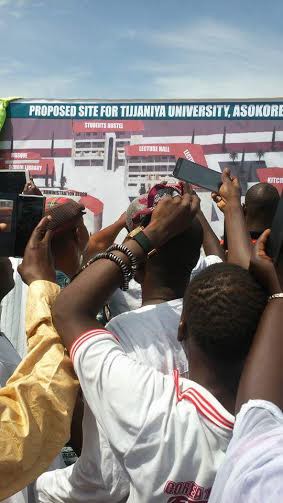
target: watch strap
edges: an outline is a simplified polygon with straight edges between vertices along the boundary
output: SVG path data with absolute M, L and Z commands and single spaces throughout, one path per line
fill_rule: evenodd
M 150 240 L 141 229 L 140 231 L 133 236 L 132 239 L 134 239 L 148 255 L 148 257 L 152 256 L 153 254 L 157 253 L 157 251 Z

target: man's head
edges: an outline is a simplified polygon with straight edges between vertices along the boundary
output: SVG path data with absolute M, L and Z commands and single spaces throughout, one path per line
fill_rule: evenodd
M 275 214 L 280 197 L 278 191 L 273 185 L 266 183 L 258 183 L 249 189 L 246 194 L 244 208 L 245 215 L 249 231 L 256 231 L 260 232 L 271 227 L 272 221 Z
M 0 257 L 0 303 L 4 297 L 12 290 L 14 286 L 13 271 L 12 265 L 10 259 L 6 257 Z
M 84 223 L 83 218 L 85 207 L 82 205 L 70 199 L 64 198 L 51 198 L 46 200 L 45 215 L 51 215 L 52 219 L 50 223 L 49 228 L 53 230 L 54 234 L 52 238 L 51 247 L 55 263 L 55 267 L 71 277 L 77 272 L 80 266 L 81 257 L 88 243 L 89 235 Z
M 200 250 L 203 238 L 203 231 L 198 219 L 195 218 L 187 231 L 175 237 L 169 241 L 154 255 L 147 262 L 145 268 L 139 270 L 136 279 L 140 282 L 143 288 L 145 283 L 153 282 L 161 288 L 168 288 L 174 291 L 178 297 L 183 297 L 186 285 L 189 280 L 191 272 L 197 263 L 200 255 Z M 129 207 L 127 211 L 127 225 L 129 232 L 140 225 L 146 225 L 149 223 L 153 209 L 161 198 L 167 195 L 174 197 L 183 194 L 183 184 L 177 184 L 171 185 L 163 184 L 157 184 L 148 193 L 134 200 Z
M 247 270 L 232 264 L 219 263 L 209 267 L 199 274 L 188 286 L 186 291 L 178 338 L 183 343 L 186 354 L 190 354 L 190 362 L 193 357 L 192 347 L 196 347 L 213 368 L 218 379 L 234 391 L 237 387 L 243 363 L 247 355 L 260 318 L 267 301 L 267 294 Z

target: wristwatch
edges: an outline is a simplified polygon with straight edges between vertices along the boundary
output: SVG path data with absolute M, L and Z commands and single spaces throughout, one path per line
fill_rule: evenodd
M 158 252 L 157 251 L 154 247 L 151 242 L 148 238 L 143 231 L 144 227 L 143 226 L 139 226 L 129 233 L 127 237 L 133 239 L 138 243 L 148 256 L 149 257 L 150 257 Z

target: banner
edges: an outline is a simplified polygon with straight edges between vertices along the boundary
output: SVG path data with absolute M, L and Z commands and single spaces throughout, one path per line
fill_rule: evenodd
M 227 166 L 239 177 L 244 195 L 250 186 L 261 181 L 272 183 L 281 192 L 283 184 L 283 100 L 278 98 L 269 100 L 211 101 L 132 102 L 53 100 L 19 100 L 8 105 L 6 122 L 0 134 L 0 168 L 13 169 L 28 169 L 45 196 L 66 195 L 82 202 L 87 208 L 86 222 L 90 231 L 94 232 L 101 227 L 109 224 L 125 210 L 130 200 L 147 191 L 156 183 L 170 179 L 177 159 L 183 157 L 220 172 Z M 208 192 L 200 189 L 202 208 L 217 234 L 221 235 L 223 231 L 222 215 L 212 201 Z

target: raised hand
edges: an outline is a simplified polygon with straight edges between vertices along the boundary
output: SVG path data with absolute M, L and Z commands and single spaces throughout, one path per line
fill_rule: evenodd
M 218 193 L 214 192 L 211 195 L 212 198 L 217 205 L 220 210 L 225 213 L 227 205 L 234 204 L 240 204 L 241 192 L 240 184 L 237 177 L 232 177 L 229 169 L 225 168 L 222 174 L 222 184 L 219 189 Z
M 51 243 L 52 231 L 48 230 L 48 224 L 52 217 L 48 216 L 43 218 L 34 230 L 26 247 L 23 261 L 18 268 L 18 271 L 25 283 L 29 285 L 34 281 L 39 280 L 44 280 L 52 282 L 55 282 L 56 277 L 51 250 Z
M 145 230 L 146 234 L 154 232 L 154 242 L 157 247 L 159 247 L 175 236 L 182 233 L 187 230 L 190 226 L 199 209 L 199 198 L 195 195 L 190 194 L 189 192 L 185 192 L 182 196 L 174 196 L 176 197 L 167 196 L 163 197 L 158 203 L 156 207 L 153 211 L 150 223 Z
M 270 229 L 266 229 L 263 233 L 259 238 L 253 248 L 251 256 L 250 265 L 250 271 L 255 277 L 260 284 L 267 290 L 270 295 L 281 292 L 280 282 L 279 281 L 274 264 L 272 260 L 266 253 L 266 245 L 268 238 L 270 234 Z
M 34 182 L 32 177 L 30 177 L 30 181 L 27 183 L 26 184 L 23 191 L 23 194 L 28 195 L 37 195 L 41 196 L 43 195 L 39 188 L 36 186 Z

